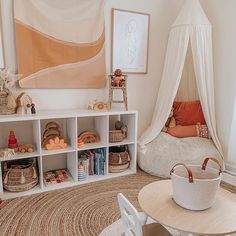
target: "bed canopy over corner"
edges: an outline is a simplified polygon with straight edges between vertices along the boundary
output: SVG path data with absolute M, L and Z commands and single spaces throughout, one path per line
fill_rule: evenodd
M 176 20 L 172 26 L 169 36 L 168 44 L 162 78 L 151 124 L 148 128 L 142 135 L 139 141 L 141 149 L 145 149 L 145 145 L 154 140 L 160 133 L 169 115 L 180 84 L 184 67 L 188 46 L 190 46 L 192 53 L 193 65 L 199 97 L 202 107 L 206 122 L 214 143 L 223 158 L 223 155 L 221 145 L 217 136 L 216 127 L 215 111 L 214 92 L 213 62 L 212 47 L 212 30 L 211 25 L 198 0 L 186 0 Z

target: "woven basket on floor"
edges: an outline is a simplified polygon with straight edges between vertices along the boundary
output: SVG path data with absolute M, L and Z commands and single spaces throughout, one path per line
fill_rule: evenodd
M 130 157 L 128 151 L 124 151 L 124 152 L 115 153 L 113 152 L 109 152 L 109 172 L 112 173 L 116 173 L 125 171 L 128 167 L 129 169 L 130 161 Z
M 122 142 L 124 140 L 125 136 L 125 134 L 120 130 L 110 130 L 109 133 L 109 142 Z
M 36 163 L 35 158 L 32 162 L 32 160 L 25 160 L 20 163 L 19 161 L 15 162 L 13 162 L 5 163 L 4 169 L 3 182 L 4 189 L 5 189 L 11 192 L 19 192 L 26 191 L 32 188 L 38 184 L 38 176 L 36 168 Z

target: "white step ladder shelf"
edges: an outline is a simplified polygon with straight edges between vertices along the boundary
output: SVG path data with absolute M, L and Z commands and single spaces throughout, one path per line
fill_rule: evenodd
M 137 154 L 137 132 L 138 112 L 134 110 L 130 111 L 121 111 L 117 110 L 105 111 L 75 110 L 45 110 L 39 111 L 34 115 L 27 115 L 23 116 L 17 115 L 12 115 L 0 116 L 0 148 L 7 147 L 9 133 L 12 129 L 14 131 L 19 144 L 32 143 L 35 147 L 35 151 L 31 153 L 16 154 L 15 156 L 6 158 L 0 158 L 0 198 L 5 199 L 9 199 L 59 189 L 65 188 L 121 176 L 136 174 Z M 3 161 L 19 160 L 32 157 L 37 158 L 39 177 L 39 183 L 36 187 L 24 192 L 11 192 L 4 190 L 3 186 L 2 173 Z M 97 175 L 89 176 L 85 181 L 78 181 L 78 151 L 102 148 L 106 149 L 106 173 L 103 175 Z M 50 121 L 57 121 L 62 129 L 62 133 L 69 145 L 66 149 L 58 150 L 49 150 L 42 149 L 41 144 L 42 135 L 45 124 Z M 109 147 L 121 145 L 128 145 L 131 158 L 130 168 L 125 171 L 120 173 L 108 173 L 108 159 Z M 45 186 L 43 180 L 43 172 L 60 168 L 67 168 L 71 173 L 73 180 L 72 182 L 56 184 L 51 186 Z M 128 127 L 128 134 L 126 139 L 121 142 L 115 143 L 109 143 L 109 130 L 115 129 L 115 121 L 120 120 Z M 100 143 L 88 144 L 80 148 L 77 147 L 77 138 L 80 133 L 87 130 L 96 131 L 99 135 L 101 140 Z

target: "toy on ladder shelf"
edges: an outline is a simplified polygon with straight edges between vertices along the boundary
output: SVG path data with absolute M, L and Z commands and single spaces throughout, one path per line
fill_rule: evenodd
M 112 103 L 124 103 L 125 105 L 126 110 L 128 110 L 128 106 L 127 91 L 127 75 L 124 75 L 120 69 L 116 69 L 114 73 L 114 74 L 109 75 L 109 80 L 110 78 L 109 85 L 109 109 L 111 109 Z M 123 96 L 123 100 L 113 100 L 113 92 L 119 89 L 122 90 Z

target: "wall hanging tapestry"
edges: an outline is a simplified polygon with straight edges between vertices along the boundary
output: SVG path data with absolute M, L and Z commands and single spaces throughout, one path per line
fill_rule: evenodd
M 22 88 L 103 88 L 105 85 L 105 51 L 104 44 L 105 40 L 104 25 L 104 0 L 73 0 L 69 1 L 65 0 L 56 1 L 40 0 L 36 1 L 32 0 L 25 1 L 15 0 L 14 6 L 15 18 L 16 40 L 18 67 L 18 73 L 23 75 L 19 83 Z

